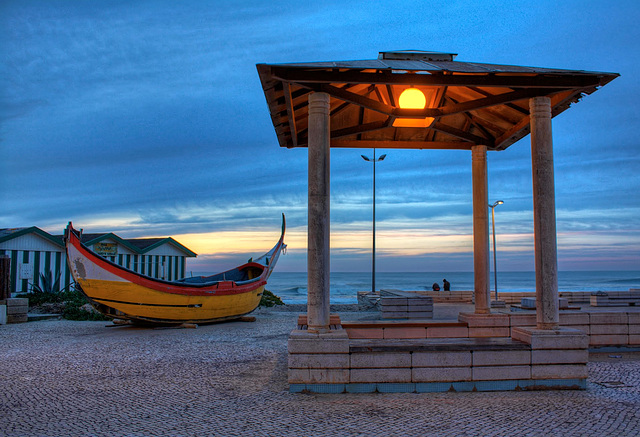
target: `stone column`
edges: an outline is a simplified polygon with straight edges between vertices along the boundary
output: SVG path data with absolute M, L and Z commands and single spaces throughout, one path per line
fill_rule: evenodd
M 530 99 L 530 115 L 531 137 L 534 223 L 536 287 L 537 329 L 554 329 L 559 327 L 559 311 L 557 269 L 557 254 L 553 153 L 550 98 L 546 97 L 536 97 Z
M 489 256 L 489 237 L 488 202 L 487 159 L 486 161 L 487 146 L 477 145 L 472 147 L 473 204 L 474 269 L 475 309 L 476 314 L 490 314 L 490 296 L 489 277 L 490 273 Z
M 308 331 L 318 333 L 329 332 L 330 302 L 330 148 L 329 94 L 324 93 L 312 93 L 309 97 L 309 110 L 308 175 L 308 306 L 307 310 L 308 320 Z

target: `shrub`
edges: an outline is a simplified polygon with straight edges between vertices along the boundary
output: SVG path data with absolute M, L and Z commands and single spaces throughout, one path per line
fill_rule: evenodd
M 33 284 L 29 293 L 19 295 L 18 297 L 25 297 L 29 299 L 29 306 L 34 307 L 49 303 L 65 303 L 62 313 L 63 318 L 70 320 L 110 320 L 96 311 L 83 309 L 89 302 L 77 285 L 73 285 L 69 288 L 59 289 L 60 285 L 60 275 L 58 274 L 54 280 L 51 272 L 40 274 L 40 279 L 39 283 Z
M 276 295 L 269 291 L 265 289 L 262 296 L 259 306 L 262 307 L 272 307 L 276 305 L 284 305 L 284 304 L 280 298 Z
M 53 276 L 51 270 L 44 273 L 41 273 L 38 281 L 31 285 L 31 289 L 29 293 L 21 295 L 21 296 L 29 298 L 29 306 L 38 306 L 44 303 L 58 303 L 63 302 L 70 289 L 66 288 L 60 289 L 60 273 L 57 273 L 55 279 Z

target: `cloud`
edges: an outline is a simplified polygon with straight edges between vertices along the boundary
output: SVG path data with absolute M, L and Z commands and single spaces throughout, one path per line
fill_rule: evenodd
M 366 1 L 317 3 L 286 1 L 275 7 L 264 2 L 142 1 L 43 2 L 26 0 L 3 2 L 0 22 L 0 227 L 36 225 L 59 233 L 69 219 L 91 231 L 113 231 L 124 236 L 217 235 L 237 231 L 269 235 L 285 212 L 291 228 L 291 255 L 282 265 L 289 269 L 306 269 L 307 150 L 288 150 L 279 148 L 254 64 L 265 63 L 374 58 L 379 50 L 418 49 L 459 52 L 458 60 L 621 72 L 622 76 L 553 120 L 560 257 L 577 267 L 581 247 L 594 259 L 602 258 L 608 267 L 617 247 L 620 261 L 630 265 L 639 258 L 619 236 L 637 233 L 640 204 L 636 131 L 640 121 L 633 108 L 640 94 L 637 78 L 640 63 L 632 54 L 640 32 L 633 19 L 638 6 L 633 2 L 618 2 L 615 8 L 603 1 L 538 2 L 519 8 L 492 3 L 402 1 L 372 4 Z M 388 155 L 376 172 L 376 205 L 382 265 L 389 269 L 410 265 L 469 269 L 472 216 L 471 154 L 466 151 L 376 151 Z M 367 270 L 372 198 L 372 167 L 359 157 L 371 150 L 331 150 L 331 205 L 335 268 Z M 498 261 L 512 268 L 529 268 L 533 227 L 530 148 L 527 137 L 503 152 L 489 154 L 489 199 L 506 201 L 496 212 L 499 242 L 506 256 Z M 214 248 L 201 253 L 200 264 L 236 257 L 234 250 Z

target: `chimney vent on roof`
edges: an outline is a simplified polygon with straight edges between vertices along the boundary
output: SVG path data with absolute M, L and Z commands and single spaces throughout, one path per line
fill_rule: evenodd
M 413 50 L 404 50 L 400 51 L 379 52 L 378 60 L 407 60 L 430 61 L 452 61 L 458 54 Z

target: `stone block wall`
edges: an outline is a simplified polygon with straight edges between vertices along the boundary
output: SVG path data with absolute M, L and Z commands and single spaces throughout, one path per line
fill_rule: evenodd
M 367 322 L 343 322 L 341 326 L 344 328 L 350 338 L 355 339 L 415 339 L 438 338 L 448 338 L 452 337 L 461 338 L 465 338 L 469 337 L 469 330 L 466 323 L 458 322 L 428 322 L 380 321 Z
M 473 302 L 474 298 L 474 292 L 470 290 L 462 291 L 444 291 L 420 290 L 414 292 L 419 295 L 431 297 L 435 303 L 441 303 L 454 302 L 459 303 L 469 303 Z
M 640 347 L 640 312 L 588 312 L 570 311 L 560 313 L 561 328 L 556 330 L 539 330 L 535 328 L 536 314 L 502 313 L 485 315 L 461 314 L 457 323 L 426 321 L 379 321 L 341 322 L 337 315 L 331 315 L 332 331 L 327 334 L 313 334 L 303 330 L 307 319 L 299 318 L 299 329 L 293 331 L 289 339 L 289 374 L 290 392 L 309 391 L 323 393 L 362 392 L 404 392 L 526 390 L 557 388 L 586 388 L 588 347 L 619 346 Z
M 304 331 L 295 330 L 289 340 L 289 366 L 288 381 L 292 392 L 342 393 L 347 392 L 413 392 L 527 390 L 546 388 L 563 388 L 582 389 L 586 387 L 586 365 L 588 357 L 586 335 L 576 330 L 569 330 L 571 340 L 540 341 L 536 335 L 525 330 L 523 336 L 527 334 L 532 338 L 515 341 L 508 339 L 440 339 L 404 340 L 348 339 L 345 330 L 332 331 L 331 335 L 308 334 Z
M 0 306 L 6 306 L 6 323 L 23 323 L 28 321 L 28 298 L 9 298 L 4 300 L 0 300 Z
M 413 292 L 405 292 L 400 290 L 390 289 L 381 289 L 380 294 L 379 304 L 381 311 L 381 317 L 384 319 L 429 319 L 433 317 L 433 298 L 428 296 L 423 296 Z
M 426 296 L 382 296 L 380 299 L 381 315 L 383 319 L 428 319 L 433 318 L 433 298 Z
M 589 312 L 569 311 L 560 313 L 560 323 L 561 327 L 577 329 L 588 335 L 590 347 L 640 347 L 640 312 L 628 312 L 624 311 L 614 312 Z M 515 327 L 522 327 L 532 328 L 536 326 L 536 314 L 528 314 L 514 313 L 510 315 L 511 336 Z
M 640 306 L 640 290 L 636 289 L 631 289 L 628 291 L 613 291 L 592 293 L 590 297 L 590 305 L 596 307 L 609 306 L 613 307 L 618 306 Z
M 514 328 L 536 328 L 536 313 L 498 313 L 486 315 L 479 315 L 472 313 L 464 313 L 460 314 L 458 323 L 444 322 L 415 322 L 391 321 L 345 322 L 341 325 L 347 332 L 350 338 L 359 339 L 384 339 L 453 338 L 473 338 L 512 337 Z M 560 315 L 560 323 L 562 327 L 580 330 L 589 336 L 589 347 L 640 347 L 640 312 L 598 312 L 562 311 Z

